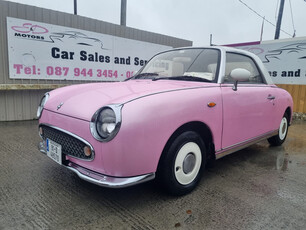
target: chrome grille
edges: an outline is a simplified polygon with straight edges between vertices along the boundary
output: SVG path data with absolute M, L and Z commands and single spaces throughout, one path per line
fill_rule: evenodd
M 66 133 L 51 127 L 43 125 L 39 126 L 42 128 L 43 132 L 43 139 L 46 140 L 47 138 L 61 145 L 62 147 L 62 152 L 63 154 L 82 159 L 89 160 L 93 157 L 91 156 L 87 157 L 84 153 L 84 148 L 86 144 L 80 140 Z

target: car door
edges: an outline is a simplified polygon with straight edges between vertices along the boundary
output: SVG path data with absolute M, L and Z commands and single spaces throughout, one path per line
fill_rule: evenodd
M 272 87 L 270 85 L 266 84 L 262 75 L 253 59 L 248 56 L 237 53 L 228 52 L 226 55 L 226 65 L 224 81 L 221 85 L 222 98 L 223 102 L 223 122 L 222 145 L 222 149 L 226 149 L 261 136 L 265 135 L 273 130 L 273 109 L 275 105 L 275 100 Z M 247 82 L 239 82 L 238 87 L 236 91 L 232 89 L 234 82 L 229 73 L 235 68 L 244 68 L 251 72 L 251 76 Z

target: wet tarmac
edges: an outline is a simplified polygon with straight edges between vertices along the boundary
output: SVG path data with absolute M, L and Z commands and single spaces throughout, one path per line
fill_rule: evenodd
M 133 187 L 119 190 L 107 189 L 96 186 L 81 180 L 73 173 L 55 163 L 37 150 L 39 139 L 37 132 L 37 121 L 0 123 L 0 229 L 306 229 L 306 122 L 295 122 L 290 128 L 286 142 L 280 147 L 271 147 L 264 141 L 221 159 L 217 161 L 214 167 L 206 170 L 198 187 L 190 194 L 183 197 L 172 197 L 164 194 L 155 181 Z

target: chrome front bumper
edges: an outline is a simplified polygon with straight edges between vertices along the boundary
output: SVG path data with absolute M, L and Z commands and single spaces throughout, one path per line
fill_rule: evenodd
M 127 187 L 146 182 L 146 181 L 153 180 L 155 177 L 155 173 L 152 173 L 139 176 L 131 177 L 114 177 L 108 176 L 89 170 L 71 162 L 69 162 L 68 165 L 62 165 L 65 167 L 74 172 L 82 179 L 89 182 L 103 187 L 114 188 L 122 188 Z M 45 154 L 47 153 L 46 148 L 44 143 L 43 141 L 39 143 L 38 147 L 40 151 L 41 152 Z

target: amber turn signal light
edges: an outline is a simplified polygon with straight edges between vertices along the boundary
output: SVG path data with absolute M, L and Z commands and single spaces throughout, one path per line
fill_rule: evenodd
M 208 105 L 208 107 L 213 107 L 217 104 L 213 102 L 209 102 Z
M 86 146 L 84 148 L 84 152 L 85 156 L 89 157 L 90 155 L 91 157 L 92 152 L 90 147 Z

